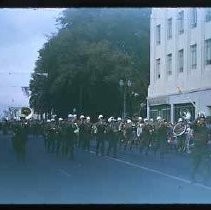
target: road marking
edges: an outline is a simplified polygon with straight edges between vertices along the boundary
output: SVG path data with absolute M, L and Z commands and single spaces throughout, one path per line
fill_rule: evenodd
M 169 178 L 170 178 L 183 182 L 187 184 L 191 184 L 191 181 L 186 179 L 185 179 L 175 176 L 162 172 L 158 170 L 148 168 L 134 163 L 128 162 L 130 161 L 125 161 L 120 159 L 107 156 L 106 157 L 106 158 L 119 162 L 126 164 L 130 166 L 131 166 L 142 169 L 143 170 L 149 171 L 155 173 L 165 176 Z M 203 184 L 197 183 L 192 183 L 193 185 L 204 188 L 210 190 L 211 190 L 211 187 L 207 186 Z M 95 153 L 92 151 L 90 151 L 90 153 Z
M 71 174 L 70 174 L 63 169 L 59 169 L 58 171 L 63 174 L 69 177 L 71 177 Z

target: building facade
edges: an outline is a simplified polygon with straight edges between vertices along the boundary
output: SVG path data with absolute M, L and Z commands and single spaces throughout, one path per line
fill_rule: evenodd
M 169 121 L 174 122 L 178 120 L 178 119 L 184 111 L 190 111 L 193 121 L 199 112 L 204 112 L 206 116 L 211 116 L 211 8 L 152 8 L 150 27 L 150 84 L 148 88 L 147 107 L 147 116 L 155 119 L 158 115 Z

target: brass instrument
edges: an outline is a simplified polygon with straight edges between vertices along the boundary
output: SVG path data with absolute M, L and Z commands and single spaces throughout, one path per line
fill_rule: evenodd
M 33 114 L 33 110 L 31 108 L 27 107 L 22 107 L 21 110 L 21 117 L 23 117 L 27 120 L 31 118 L 32 118 Z

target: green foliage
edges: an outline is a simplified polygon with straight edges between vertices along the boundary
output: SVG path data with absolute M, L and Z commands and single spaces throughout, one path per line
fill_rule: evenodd
M 39 52 L 39 56 L 36 62 L 35 72 L 32 76 L 30 87 L 32 94 L 30 101 L 31 106 L 40 113 L 49 112 L 53 109 L 57 114 L 66 116 L 75 107 L 79 113 L 97 114 L 100 113 L 118 115 L 122 112 L 122 93 L 119 86 L 119 80 L 121 79 L 134 81 L 131 90 L 139 93 L 139 97 L 133 104 L 133 112 L 139 110 L 138 105 L 140 101 L 145 99 L 147 95 L 147 89 L 149 78 L 149 9 L 68 9 L 63 12 L 62 17 L 58 18 L 57 23 L 60 27 L 58 33 L 52 35 Z M 48 79 L 36 73 L 48 72 Z M 135 100 L 131 97 L 130 100 Z

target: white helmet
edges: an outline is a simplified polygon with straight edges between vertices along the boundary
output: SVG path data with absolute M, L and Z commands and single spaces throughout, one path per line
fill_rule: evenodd
M 72 118 L 74 116 L 72 114 L 68 114 L 68 118 Z
M 63 121 L 63 118 L 60 118 L 57 120 L 62 121 Z
M 162 119 L 161 116 L 158 116 L 157 119 L 158 121 Z
M 74 113 L 73 118 L 77 118 L 77 115 L 75 114 Z
M 52 118 L 50 121 L 53 122 L 56 120 Z
M 85 117 L 86 116 L 82 115 L 81 114 L 80 119 L 84 119 Z
M 109 124 L 112 120 L 111 116 L 109 119 L 108 117 L 108 119 Z
M 182 122 L 183 120 L 184 119 L 180 118 L 179 117 L 178 122 Z
M 144 118 L 144 122 L 148 122 L 148 118 Z
M 127 121 L 127 123 L 131 123 L 132 122 L 129 118 Z
M 154 122 L 153 118 L 150 118 L 150 122 Z
M 50 120 L 49 118 L 47 121 L 48 123 L 52 121 Z
M 140 120 L 144 119 L 142 117 L 138 117 L 138 120 L 142 121 Z
M 90 117 L 88 116 L 85 118 L 88 120 L 90 120 Z
M 98 118 L 99 119 L 103 118 L 103 115 L 99 115 Z
M 121 121 L 122 120 L 120 116 L 119 118 L 118 116 L 117 121 Z

